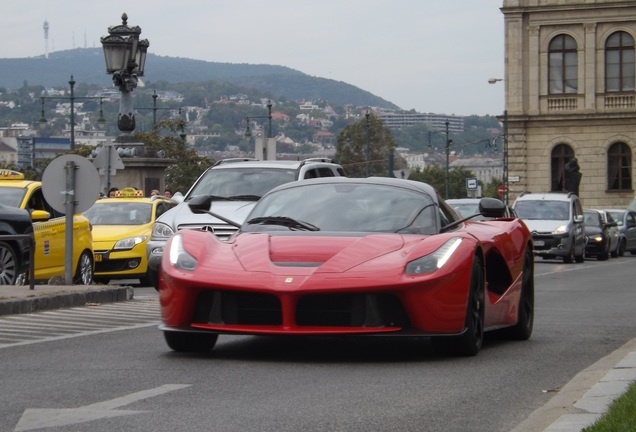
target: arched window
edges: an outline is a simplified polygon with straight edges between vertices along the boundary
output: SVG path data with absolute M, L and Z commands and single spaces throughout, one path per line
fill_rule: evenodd
M 570 36 L 561 34 L 552 39 L 548 47 L 549 55 L 549 94 L 573 94 L 577 93 L 578 87 L 577 47 L 575 39 Z
M 635 87 L 635 73 L 634 38 L 626 32 L 619 31 L 613 34 L 607 39 L 605 47 L 605 86 L 606 92 L 634 91 Z
M 566 172 L 565 167 L 568 161 L 574 157 L 574 151 L 568 144 L 559 144 L 553 148 L 551 156 L 551 191 L 558 192 L 566 191 Z
M 631 175 L 632 169 L 632 156 L 630 147 L 626 144 L 622 142 L 618 142 L 611 145 L 608 150 L 607 156 L 608 170 L 607 168 L 608 182 L 608 190 L 628 191 L 632 190 L 632 179 Z

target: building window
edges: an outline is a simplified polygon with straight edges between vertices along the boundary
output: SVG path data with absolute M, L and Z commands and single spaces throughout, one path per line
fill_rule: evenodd
M 635 87 L 635 71 L 634 40 L 632 36 L 623 31 L 612 34 L 608 39 L 605 46 L 605 84 L 606 92 L 634 91 Z
M 607 157 L 608 165 L 608 190 L 623 191 L 632 191 L 632 180 L 631 176 L 632 168 L 632 155 L 630 147 L 627 144 L 620 142 L 611 145 L 608 151 Z
M 552 39 L 548 47 L 549 53 L 549 94 L 573 94 L 577 93 L 578 87 L 577 49 L 577 44 L 573 37 L 566 35 L 558 35 Z
M 558 192 L 566 191 L 566 165 L 570 159 L 574 158 L 574 151 L 568 144 L 559 144 L 553 148 L 551 156 L 551 191 Z

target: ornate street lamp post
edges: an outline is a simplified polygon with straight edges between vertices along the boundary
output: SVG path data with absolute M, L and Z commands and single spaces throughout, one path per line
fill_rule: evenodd
M 137 86 L 139 77 L 143 76 L 147 51 L 149 44 L 148 39 L 140 40 L 141 28 L 137 26 L 129 27 L 127 23 L 128 16 L 124 13 L 122 17 L 122 24 L 109 27 L 108 31 L 109 35 L 101 38 L 105 57 L 107 74 L 112 74 L 113 84 L 121 91 L 120 106 L 118 117 L 118 127 L 124 136 L 130 135 L 135 130 L 135 119 L 131 93 Z

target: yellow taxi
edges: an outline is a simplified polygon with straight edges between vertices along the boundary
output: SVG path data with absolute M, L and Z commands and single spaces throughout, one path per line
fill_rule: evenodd
M 126 188 L 115 192 L 115 197 L 100 199 L 89 209 L 83 213 L 93 225 L 93 238 L 95 269 L 95 280 L 107 283 L 112 279 L 139 279 L 142 286 L 153 286 L 152 273 L 148 272 L 146 245 L 150 237 L 153 224 L 157 217 L 174 207 L 177 203 L 163 196 L 143 197 L 143 192 L 133 188 Z
M 34 261 L 34 281 L 44 281 L 56 276 L 65 276 L 65 270 L 66 216 L 51 207 L 44 197 L 41 182 L 25 179 L 23 173 L 14 170 L 0 169 L 0 202 L 8 206 L 24 209 L 28 211 L 32 219 L 35 242 Z M 83 284 L 92 284 L 94 266 L 91 227 L 87 218 L 80 214 L 75 214 L 73 218 L 73 267 L 72 271 L 74 283 Z M 19 284 L 26 283 L 27 274 L 20 274 L 13 283 Z

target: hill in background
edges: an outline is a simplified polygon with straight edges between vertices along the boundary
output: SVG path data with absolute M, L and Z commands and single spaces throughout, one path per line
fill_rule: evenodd
M 286 98 L 292 100 L 326 100 L 339 105 L 372 106 L 393 109 L 400 109 L 396 105 L 359 88 L 340 81 L 310 76 L 299 71 L 284 66 L 222 63 L 172 57 L 159 56 L 148 53 L 143 80 L 149 86 L 158 81 L 173 83 L 217 81 L 231 83 L 241 87 L 253 88 L 278 98 Z M 26 58 L 0 59 L 0 86 L 9 89 L 21 88 L 26 83 L 30 85 L 42 85 L 46 87 L 64 87 L 72 74 L 77 83 L 95 84 L 107 87 L 112 86 L 111 76 L 106 74 L 102 48 L 78 48 L 50 53 L 48 59 L 43 56 Z

